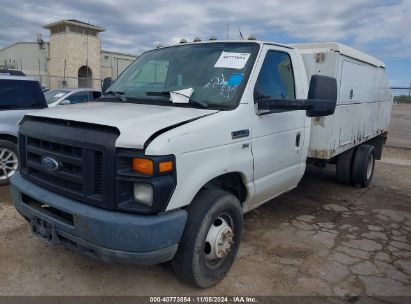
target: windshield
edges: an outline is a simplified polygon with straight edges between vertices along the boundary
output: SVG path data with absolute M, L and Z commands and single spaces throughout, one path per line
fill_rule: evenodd
M 67 94 L 71 92 L 68 90 L 58 89 L 54 89 L 56 90 L 51 90 L 45 93 L 44 93 L 47 103 L 50 104 L 57 101 L 58 100 L 67 95 Z
M 238 103 L 256 57 L 259 47 L 257 43 L 237 43 L 211 43 L 183 45 L 157 49 L 144 53 L 123 73 L 119 77 L 108 90 L 122 95 L 124 101 L 130 99 L 149 101 L 159 101 L 165 104 L 170 104 L 170 96 L 162 93 L 189 89 L 191 99 L 204 103 L 209 107 L 225 108 L 235 107 Z
M 37 81 L 18 80 L 4 79 L 0 79 L 0 110 L 19 109 L 43 108 L 47 107 L 44 97 L 39 84 Z

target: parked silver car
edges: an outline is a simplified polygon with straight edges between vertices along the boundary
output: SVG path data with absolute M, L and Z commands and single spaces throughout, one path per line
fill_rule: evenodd
M 18 123 L 24 116 L 25 114 L 39 109 L 46 108 L 47 104 L 45 98 L 38 81 L 22 76 L 0 75 L 0 185 L 8 184 L 11 176 L 17 171 L 18 167 L 17 139 Z
M 89 89 L 85 88 L 71 89 L 64 88 L 60 89 L 54 89 L 44 93 L 49 107 L 53 107 L 59 105 L 63 105 L 81 103 L 90 101 L 96 99 L 101 96 L 101 92 L 97 90 Z

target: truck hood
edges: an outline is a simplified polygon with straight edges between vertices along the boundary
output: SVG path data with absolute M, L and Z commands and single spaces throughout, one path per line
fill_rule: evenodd
M 143 149 L 145 143 L 154 133 L 164 131 L 171 128 L 218 112 L 217 110 L 213 110 L 167 106 L 161 106 L 140 104 L 101 102 L 91 102 L 87 103 L 65 106 L 60 106 L 31 113 L 28 115 L 38 117 L 43 117 L 89 123 L 114 127 L 120 131 L 120 135 L 116 143 L 116 147 Z

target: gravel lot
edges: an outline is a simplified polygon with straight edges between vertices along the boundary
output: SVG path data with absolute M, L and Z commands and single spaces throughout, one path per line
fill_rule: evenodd
M 336 184 L 333 165 L 324 170 L 310 167 L 298 188 L 268 203 L 245 216 L 245 230 L 238 257 L 227 277 L 218 285 L 205 291 L 192 288 L 176 279 L 168 263 L 151 267 L 141 267 L 118 265 L 107 265 L 78 255 L 60 247 L 52 247 L 31 235 L 28 224 L 18 215 L 11 204 L 8 187 L 0 187 L 0 295 L 210 295 L 406 295 L 411 296 L 411 244 L 410 240 L 411 224 L 411 105 L 395 105 L 389 140 L 382 161 L 377 162 L 373 182 L 366 190 Z

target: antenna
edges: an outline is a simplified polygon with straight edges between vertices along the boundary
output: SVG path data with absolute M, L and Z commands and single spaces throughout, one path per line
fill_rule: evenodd
M 227 23 L 227 27 L 226 30 L 227 32 L 226 33 L 226 37 L 228 41 L 229 39 L 229 23 Z
M 86 87 L 89 87 L 88 80 L 88 73 L 89 69 L 88 66 L 88 47 L 89 49 L 88 40 L 89 28 L 88 29 L 87 27 L 86 34 L 86 80 L 85 84 L 86 82 Z M 88 27 L 89 27 L 89 20 L 87 22 Z
M 37 33 L 37 43 L 39 44 L 39 48 L 42 49 L 43 49 L 43 45 L 44 41 L 42 38 L 42 37 L 41 33 Z

